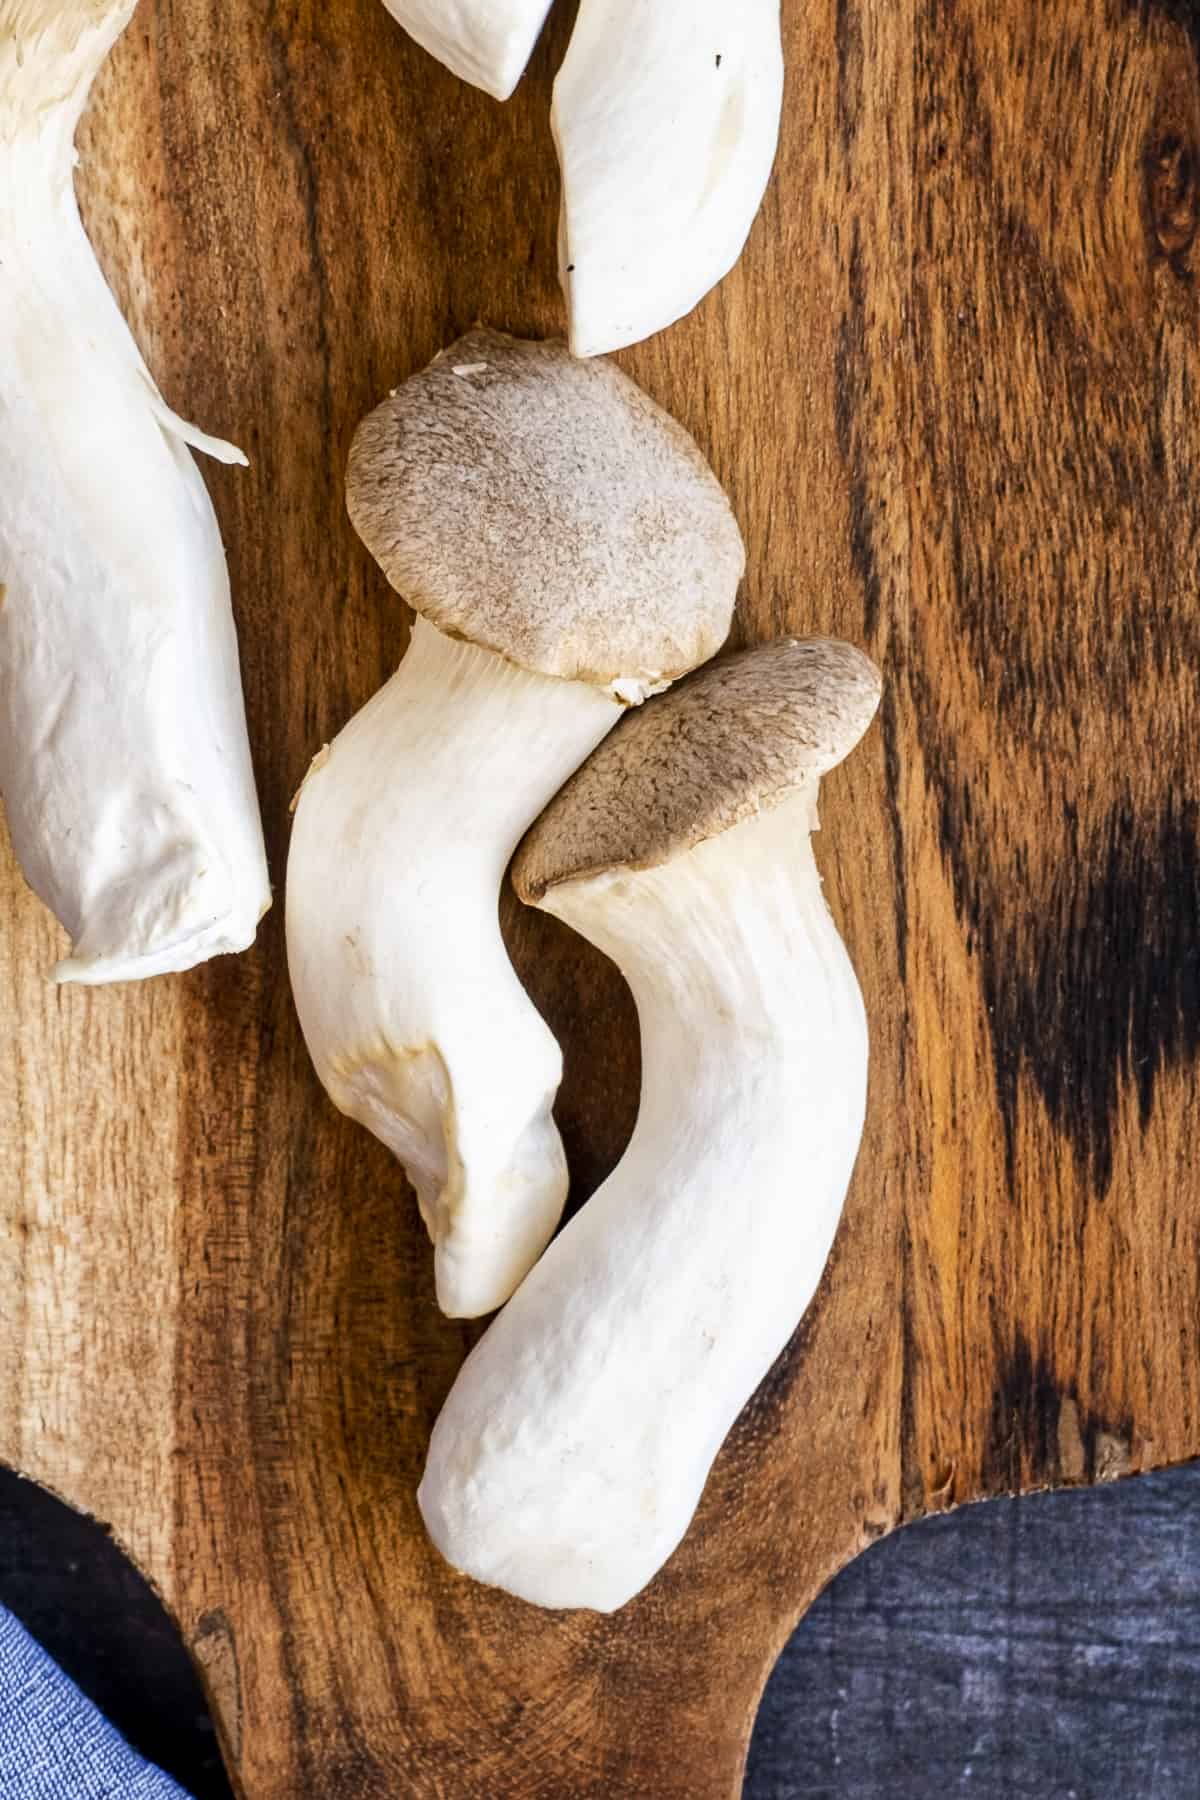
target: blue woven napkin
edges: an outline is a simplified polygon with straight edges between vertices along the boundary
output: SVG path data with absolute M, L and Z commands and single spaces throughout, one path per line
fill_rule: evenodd
M 170 1778 L 138 1756 L 8 1612 L 0 1606 L 0 1800 L 188 1800 L 182 1789 Z

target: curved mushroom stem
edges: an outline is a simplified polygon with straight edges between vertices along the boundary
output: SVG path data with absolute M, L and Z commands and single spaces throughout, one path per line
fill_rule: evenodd
M 571 349 L 581 358 L 615 350 L 655 334 L 692 310 L 737 262 L 762 200 L 777 148 L 783 85 L 779 0 L 657 0 L 652 6 L 620 0 L 581 0 L 578 19 L 554 88 L 552 122 L 563 182 L 559 235 L 560 278 L 568 302 Z
M 300 1021 L 318 1074 L 337 1107 L 371 1129 L 404 1163 L 435 1247 L 438 1303 L 451 1316 L 477 1316 L 501 1305 L 549 1241 L 566 1199 L 567 1171 L 551 1110 L 561 1075 L 560 1050 L 511 968 L 498 927 L 498 890 L 515 845 L 533 818 L 622 714 L 619 702 L 590 685 L 531 674 L 487 650 L 449 638 L 418 618 L 407 654 L 392 679 L 317 758 L 299 796 L 288 865 L 287 930 L 289 966 Z
M 0 1 L 0 679 L 0 778 L 14 849 L 30 884 L 70 933 L 74 951 L 55 973 L 63 981 L 95 983 L 185 969 L 217 953 L 248 947 L 271 897 L 248 745 L 227 571 L 216 519 L 187 442 L 231 461 L 244 457 L 182 424 L 163 403 L 97 265 L 81 224 L 72 185 L 73 133 L 94 75 L 133 10 L 132 0 Z
M 542 1606 L 615 1610 L 651 1579 L 686 1531 L 718 1449 L 738 1413 L 785 1344 L 817 1286 L 836 1228 L 864 1122 L 867 1060 L 866 1020 L 856 978 L 823 899 L 807 833 L 816 823 L 814 787 L 651 871 L 618 871 L 553 887 L 541 902 L 618 962 L 636 999 L 643 1040 L 643 1091 L 636 1131 L 616 1171 L 553 1244 L 466 1362 L 435 1428 L 418 1500 L 432 1539 L 455 1567 Z

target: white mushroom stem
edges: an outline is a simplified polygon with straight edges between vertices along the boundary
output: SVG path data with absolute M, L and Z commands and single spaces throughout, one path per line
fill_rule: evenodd
M 637 1002 L 643 1045 L 643 1088 L 636 1130 L 619 1167 L 550 1248 L 467 1360 L 435 1428 L 418 1502 L 434 1543 L 457 1568 L 544 1607 L 619 1608 L 647 1583 L 678 1544 L 695 1510 L 712 1462 L 738 1413 L 784 1346 L 816 1289 L 837 1225 L 864 1122 L 867 1027 L 855 975 L 822 896 L 807 833 L 815 823 L 815 784 L 777 807 L 649 871 L 611 873 L 551 888 L 541 903 L 614 959 Z
M 384 0 L 390 12 L 420 45 L 458 76 L 501 100 L 508 98 L 522 76 L 550 7 L 551 0 Z
M 691 311 L 737 262 L 763 197 L 777 148 L 783 86 L 779 0 L 593 0 L 581 0 L 577 23 L 554 89 L 552 124 L 563 176 L 559 271 L 568 303 L 571 350 L 580 357 L 609 352 L 646 338 Z
M 373 1130 L 405 1165 L 434 1245 L 438 1302 L 452 1316 L 478 1316 L 502 1304 L 547 1243 L 561 1214 L 567 1187 L 566 1166 L 551 1111 L 561 1074 L 561 1054 L 510 965 L 498 924 L 498 891 L 515 845 L 542 807 L 622 715 L 621 703 L 593 685 L 531 674 L 486 649 L 448 638 L 419 618 L 399 671 L 317 758 L 298 798 L 288 869 L 287 934 L 291 979 L 306 1042 L 321 1080 L 338 1108 Z
M 175 971 L 251 943 L 270 894 L 248 745 L 226 563 L 213 510 L 187 443 L 232 462 L 244 457 L 184 425 L 163 403 L 97 265 L 79 218 L 72 182 L 74 132 L 93 77 L 133 10 L 132 0 L 0 0 L 0 780 L 14 849 L 30 884 L 70 933 L 73 953 L 56 971 L 59 980 L 93 983 Z

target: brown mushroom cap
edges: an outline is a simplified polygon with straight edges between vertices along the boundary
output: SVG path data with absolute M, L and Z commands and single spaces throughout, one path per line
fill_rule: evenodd
M 562 343 L 523 341 L 478 328 L 399 388 L 361 423 L 351 447 L 346 500 L 354 526 L 396 591 L 443 632 L 485 646 L 526 669 L 606 687 L 620 679 L 669 680 L 711 657 L 726 637 L 745 558 L 742 542 L 729 502 L 693 439 L 610 361 L 573 359 Z
M 824 639 L 783 639 L 733 654 L 705 667 L 665 695 L 628 714 L 557 795 L 526 834 L 513 863 L 513 881 L 523 901 L 536 905 L 552 886 L 619 868 L 652 869 L 815 782 L 847 755 L 869 726 L 880 697 L 880 675 L 872 661 L 848 643 Z

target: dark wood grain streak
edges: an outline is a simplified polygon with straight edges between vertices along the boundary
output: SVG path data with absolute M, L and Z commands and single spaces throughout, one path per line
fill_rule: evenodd
M 0 1124 L 0 1336 L 17 1379 L 0 1402 L 0 1455 L 111 1523 L 179 1618 L 214 1704 L 235 1784 L 246 1798 L 733 1796 L 765 1671 L 797 1618 L 837 1567 L 896 1524 L 984 1494 L 1103 1479 L 1200 1453 L 1200 1230 L 1190 1137 L 1200 1014 L 1198 811 L 1200 30 L 1194 5 L 953 0 L 786 0 L 788 83 L 780 163 L 742 265 L 690 320 L 620 360 L 699 437 L 734 499 L 751 554 L 734 637 L 832 631 L 867 645 L 887 674 L 878 729 L 826 786 L 819 852 L 827 892 L 861 975 L 873 1029 L 870 1118 L 842 1229 L 815 1306 L 729 1438 L 687 1541 L 648 1592 L 615 1619 L 547 1616 L 453 1577 L 424 1542 L 413 1498 L 431 1422 L 477 1329 L 441 1319 L 413 1200 L 383 1149 L 332 1112 L 308 1066 L 289 1000 L 278 909 L 251 956 L 130 992 L 49 992 L 40 979 L 56 936 L 4 859 Z M 206 471 L 228 542 L 274 880 L 283 880 L 288 802 L 312 754 L 395 667 L 407 622 L 345 520 L 340 481 L 352 429 L 383 393 L 476 319 L 526 333 L 560 330 L 548 96 L 571 10 L 558 12 L 516 99 L 501 109 L 454 81 L 409 44 L 376 0 L 144 0 L 84 126 L 81 185 L 95 241 L 171 403 L 246 444 L 252 468 Z M 639 1060 L 629 995 L 603 958 L 507 896 L 501 910 L 513 957 L 566 1049 L 560 1116 L 580 1197 L 618 1158 L 635 1111 Z

